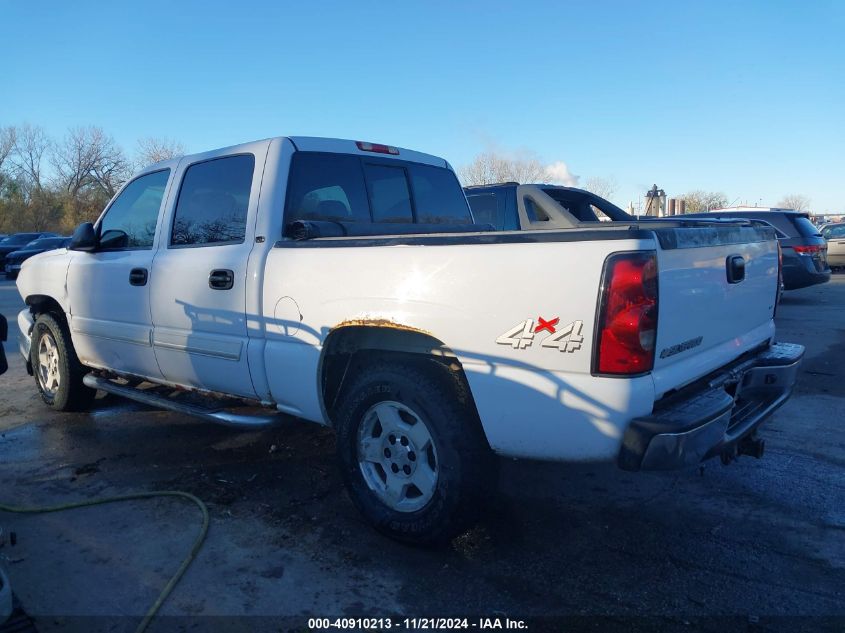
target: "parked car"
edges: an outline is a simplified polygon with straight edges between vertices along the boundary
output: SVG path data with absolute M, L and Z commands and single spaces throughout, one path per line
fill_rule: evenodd
M 5 270 L 5 258 L 8 254 L 21 248 L 36 239 L 43 237 L 55 237 L 56 233 L 42 232 L 32 232 L 28 233 L 19 233 L 12 235 L 0 240 L 0 270 Z
M 821 227 L 820 232 L 827 242 L 827 259 L 831 268 L 834 269 L 845 267 L 845 223 L 831 223 Z
M 775 228 L 782 249 L 783 267 L 783 282 L 785 290 L 793 290 L 829 281 L 831 272 L 828 262 L 828 245 L 816 226 L 811 222 L 807 213 L 783 209 L 759 210 L 745 210 L 740 211 L 728 210 L 713 211 L 708 213 L 686 214 L 682 218 L 733 219 L 752 219 L 766 222 Z
M 19 250 L 13 251 L 6 255 L 5 262 L 5 273 L 7 279 L 16 279 L 24 261 L 33 256 L 47 251 L 66 247 L 70 241 L 70 237 L 42 237 L 29 243 Z
M 472 186 L 464 188 L 476 222 L 492 224 L 499 231 L 573 228 L 590 225 L 601 220 L 632 222 L 635 218 L 604 198 L 585 190 L 569 187 L 541 184 L 520 184 L 515 181 L 497 184 Z
M 84 409 L 99 390 L 224 423 L 251 428 L 278 422 L 277 411 L 336 428 L 338 464 L 353 502 L 370 522 L 389 536 L 414 544 L 445 540 L 468 526 L 493 486 L 494 455 L 564 461 L 607 460 L 631 471 L 691 467 L 712 456 L 763 455 L 756 428 L 790 397 L 804 347 L 775 342 L 774 313 L 778 291 L 778 248 L 773 229 L 736 220 L 736 232 L 710 222 L 601 223 L 565 231 L 493 232 L 476 225 L 454 171 L 442 158 L 391 146 L 335 139 L 288 137 L 264 140 L 158 163 L 135 176 L 117 193 L 95 225 L 81 224 L 67 249 L 36 255 L 22 269 L 16 285 L 27 306 L 18 316 L 20 347 L 44 403 L 57 410 Z M 211 396 L 206 407 L 172 397 L 175 386 L 198 394 L 223 394 L 265 404 L 268 416 L 227 409 Z M 136 387 L 143 380 L 163 387 Z

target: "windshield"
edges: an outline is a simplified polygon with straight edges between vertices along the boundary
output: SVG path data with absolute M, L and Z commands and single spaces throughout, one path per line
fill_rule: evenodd
M 0 245 L 9 245 L 26 244 L 30 242 L 35 238 L 37 238 L 37 234 L 19 234 L 10 236 L 0 241 Z
M 828 239 L 832 239 L 845 238 L 845 224 L 839 224 L 837 225 L 831 225 L 823 228 L 821 231 L 822 236 Z
M 42 238 L 31 241 L 27 244 L 25 248 L 30 249 L 48 248 L 59 247 L 63 242 L 65 238 Z

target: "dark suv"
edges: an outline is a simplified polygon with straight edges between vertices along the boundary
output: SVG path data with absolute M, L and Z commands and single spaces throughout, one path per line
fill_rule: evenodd
M 830 281 L 831 271 L 827 259 L 827 243 L 815 225 L 811 222 L 807 213 L 790 210 L 779 209 L 765 210 L 751 210 L 733 211 L 729 210 L 695 214 L 689 214 L 679 217 L 688 218 L 730 219 L 734 218 L 760 220 L 768 223 L 776 229 L 783 256 L 783 281 L 785 290 L 792 290 Z

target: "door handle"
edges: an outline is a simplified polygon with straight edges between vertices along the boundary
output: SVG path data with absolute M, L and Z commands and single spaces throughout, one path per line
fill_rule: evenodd
M 148 270 L 144 268 L 135 268 L 130 271 L 129 277 L 129 281 L 130 285 L 137 286 L 143 286 L 147 284 L 148 278 Z
M 728 256 L 726 260 L 726 274 L 729 285 L 739 283 L 745 279 L 745 275 L 746 269 L 744 257 L 737 255 L 732 256 Z
M 234 274 L 232 270 L 224 269 L 215 269 L 210 272 L 208 282 L 210 289 L 225 290 L 232 289 L 234 284 Z

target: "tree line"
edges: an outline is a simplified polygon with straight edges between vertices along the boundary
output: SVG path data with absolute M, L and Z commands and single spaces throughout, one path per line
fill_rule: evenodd
M 577 186 L 612 201 L 618 190 L 618 183 L 614 177 L 593 176 L 585 178 L 582 184 L 576 184 L 579 177 L 571 177 L 562 181 L 551 167 L 543 164 L 536 155 L 530 152 L 523 152 L 517 157 L 493 151 L 486 151 L 476 156 L 470 163 L 457 169 L 463 186 L 492 184 L 513 181 L 525 184 L 536 183 L 562 184 L 569 186 Z M 713 209 L 726 208 L 729 204 L 728 197 L 724 192 L 718 191 L 695 190 L 670 197 L 685 201 L 686 213 L 705 212 Z M 803 194 L 791 194 L 785 196 L 774 206 L 782 208 L 809 211 L 810 199 Z
M 69 128 L 62 138 L 51 138 L 40 126 L 25 124 L 0 127 L 0 233 L 28 231 L 53 231 L 67 235 L 81 222 L 95 220 L 113 195 L 135 171 L 152 163 L 184 154 L 186 149 L 180 142 L 167 138 L 139 138 L 132 154 L 128 153 L 100 127 L 89 125 Z M 516 157 L 489 151 L 479 154 L 472 162 L 457 170 L 464 186 L 511 181 L 524 183 L 545 182 L 575 185 L 579 177 L 570 174 L 563 162 L 545 165 L 531 152 Z M 725 207 L 729 203 L 724 192 L 695 190 L 673 197 L 685 200 L 687 213 Z M 584 179 L 582 187 L 612 201 L 619 184 L 614 177 L 591 177 Z M 809 209 L 810 199 L 803 195 L 793 194 L 784 197 L 776 206 L 804 210 Z
M 40 126 L 25 124 L 0 127 L 0 233 L 31 231 L 52 231 L 67 235 L 81 222 L 95 220 L 109 200 L 135 171 L 152 163 L 183 154 L 185 150 L 181 143 L 167 138 L 140 138 L 130 155 L 103 129 L 94 125 L 71 127 L 62 138 L 51 138 Z

